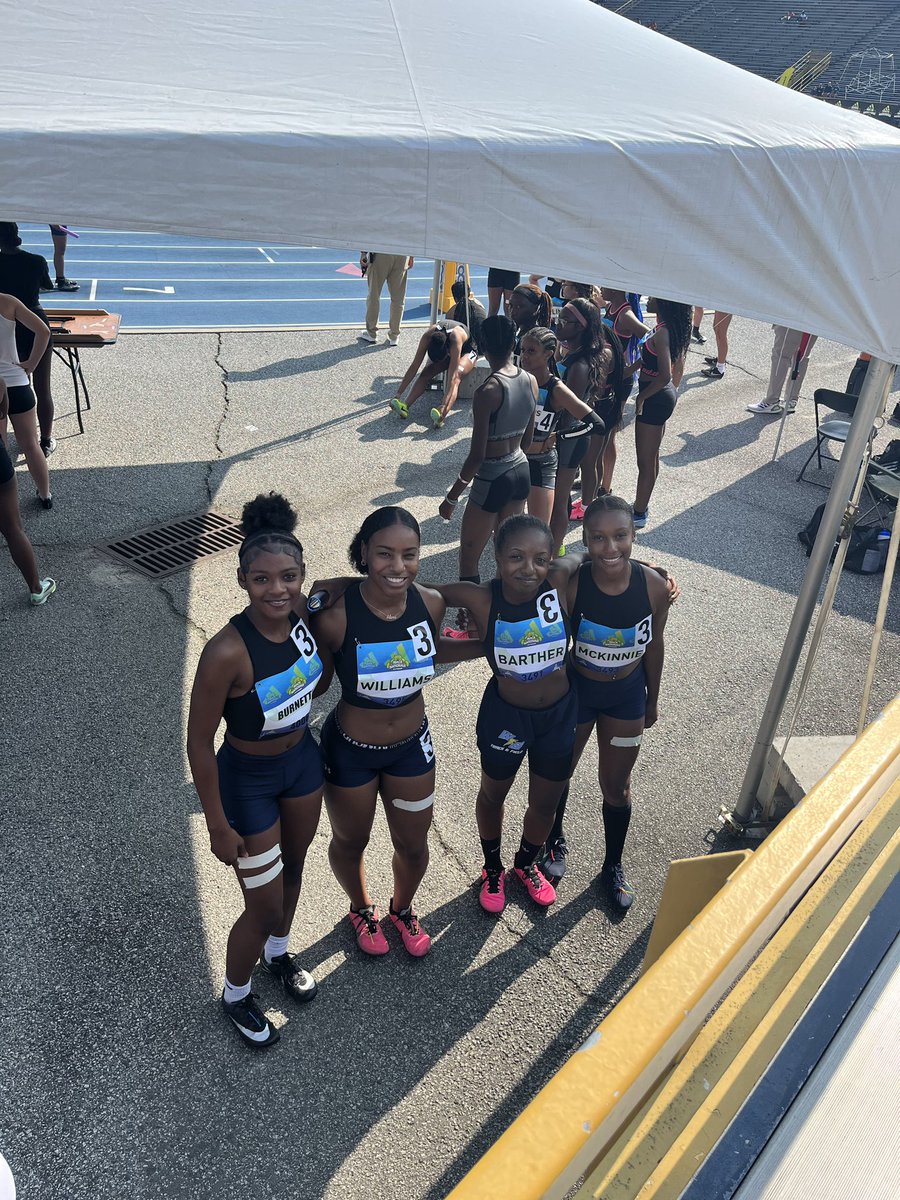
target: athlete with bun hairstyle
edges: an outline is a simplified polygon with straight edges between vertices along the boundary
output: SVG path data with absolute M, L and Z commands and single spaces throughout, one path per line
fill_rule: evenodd
M 303 588 L 305 572 L 302 546 L 294 534 L 297 516 L 284 496 L 269 492 L 245 504 L 241 519 L 246 536 L 239 549 L 238 585 L 247 593 L 248 605 L 208 642 L 199 660 L 190 703 L 187 750 L 193 778 L 206 820 L 213 854 L 234 870 L 244 897 L 244 909 L 228 937 L 222 1007 L 245 1042 L 253 1048 L 266 1048 L 279 1040 L 279 1033 L 262 1011 L 251 989 L 251 974 L 256 960 L 296 1002 L 314 998 L 317 984 L 286 949 L 302 882 L 303 865 L 320 817 L 324 776 L 319 748 L 307 729 L 312 698 L 326 690 L 333 671 L 331 655 L 312 635 Z M 218 755 L 214 750 L 214 737 L 223 718 L 227 729 Z
M 430 937 L 420 926 L 412 903 L 429 861 L 427 837 L 434 810 L 435 755 L 421 691 L 434 675 L 438 630 L 446 609 L 440 594 L 417 583 L 421 535 L 416 519 L 402 507 L 382 507 L 369 515 L 352 541 L 348 557 L 361 578 L 328 581 L 327 592 L 340 598 L 313 618 L 313 632 L 318 642 L 333 654 L 342 697 L 323 726 L 321 739 L 326 771 L 325 801 L 333 832 L 328 855 L 334 874 L 350 899 L 349 917 L 359 948 L 368 955 L 383 955 L 390 949 L 366 883 L 363 855 L 370 836 L 380 793 L 393 845 L 393 890 L 388 915 L 409 954 L 420 958 L 430 949 Z

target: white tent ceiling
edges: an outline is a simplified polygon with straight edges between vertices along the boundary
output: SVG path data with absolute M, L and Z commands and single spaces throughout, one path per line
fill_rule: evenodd
M 391 251 L 548 272 L 705 304 L 810 330 L 895 362 L 900 361 L 900 133 L 872 119 L 827 106 L 713 59 L 581 0 L 337 0 L 265 0 L 153 0 L 147 5 L 115 6 L 103 0 L 3 0 L 4 70 L 0 84 L 0 217 L 103 227 L 155 230 Z

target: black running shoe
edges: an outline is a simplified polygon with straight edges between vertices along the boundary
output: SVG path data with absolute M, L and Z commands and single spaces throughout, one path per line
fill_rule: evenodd
M 55 284 L 55 290 L 70 292 L 79 290 L 80 286 L 78 282 L 68 278 L 62 277 L 58 277 Z
M 221 1002 L 224 1012 L 230 1019 L 245 1043 L 255 1049 L 267 1048 L 280 1040 L 280 1033 L 269 1021 L 259 1007 L 254 994 L 250 993 L 244 999 L 231 1003 L 226 1001 L 223 994 Z
M 540 865 L 543 874 L 552 881 L 556 881 L 564 876 L 566 869 L 566 862 L 568 850 L 565 836 L 561 836 L 548 843 L 545 849 L 545 853 Z
M 265 971 L 280 981 L 286 993 L 298 1002 L 305 1003 L 312 1000 L 317 995 L 317 985 L 313 977 L 299 966 L 296 958 L 286 952 L 269 962 L 263 953 L 260 959 L 260 964 Z
M 900 466 L 900 439 L 892 439 L 881 454 L 873 456 L 872 461 L 877 464 L 895 470 Z
M 718 362 L 717 356 L 704 356 L 704 362 L 711 366 L 717 366 Z
M 706 340 L 702 334 L 698 326 L 692 326 L 692 331 L 691 336 L 693 341 L 700 345 L 705 344 Z
M 601 880 L 612 905 L 622 910 L 630 908 L 635 898 L 635 892 L 625 876 L 621 863 L 610 868 L 604 867 L 601 872 Z

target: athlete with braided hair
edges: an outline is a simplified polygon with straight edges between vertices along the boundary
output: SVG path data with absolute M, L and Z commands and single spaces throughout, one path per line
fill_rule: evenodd
M 577 396 L 559 379 L 555 369 L 555 359 L 559 341 L 551 330 L 538 327 L 527 332 L 522 338 L 520 350 L 521 366 L 537 381 L 539 396 L 536 409 L 533 441 L 526 449 L 531 479 L 531 486 L 527 503 L 529 513 L 547 523 L 552 512 L 558 460 L 557 429 L 564 414 L 574 418 L 577 424 L 570 425 L 559 445 L 564 446 L 569 437 L 596 438 L 602 443 L 604 431 L 603 418 Z
M 556 331 L 559 342 L 557 373 L 576 396 L 597 411 L 607 389 L 607 380 L 615 365 L 615 351 L 604 335 L 601 313 L 598 307 L 589 300 L 577 298 L 566 303 L 557 316 Z M 561 443 L 553 508 L 550 523 L 558 552 L 563 543 L 569 520 L 570 495 L 577 471 L 589 450 L 589 438 L 577 438 Z M 565 417 L 560 424 L 560 432 L 564 433 L 573 420 Z M 593 448 L 599 452 L 603 438 Z
M 634 508 L 634 529 L 644 528 L 648 522 L 649 503 L 659 472 L 659 451 L 666 424 L 677 403 L 677 392 L 672 377 L 681 365 L 690 343 L 692 308 L 687 304 L 658 299 L 654 302 L 658 321 L 653 332 L 643 343 L 640 360 L 627 368 L 630 375 L 639 371 L 639 388 L 636 404 L 635 439 L 638 469 L 638 478 Z
M 640 295 L 603 287 L 602 294 L 605 305 L 604 328 L 614 334 L 622 348 L 625 366 L 638 358 L 642 341 L 650 332 L 650 327 L 644 323 Z M 622 382 L 623 397 L 621 410 L 615 424 L 611 426 L 600 459 L 601 464 L 599 472 L 595 468 L 587 481 L 589 486 L 585 486 L 584 467 L 582 473 L 582 502 L 573 507 L 572 519 L 581 519 L 586 507 L 595 496 L 610 492 L 617 459 L 616 434 L 623 428 L 622 411 L 631 391 L 632 383 L 630 376 L 624 376 Z
M 316 982 L 286 950 L 299 894 L 306 853 L 316 831 L 321 810 L 324 776 L 319 748 L 307 729 L 312 698 L 327 689 L 333 671 L 332 656 L 311 634 L 303 586 L 305 571 L 302 546 L 293 533 L 298 517 L 284 497 L 271 492 L 245 504 L 242 519 L 246 536 L 239 550 L 238 585 L 247 593 L 249 605 L 208 642 L 199 660 L 190 703 L 187 750 L 193 778 L 206 820 L 213 854 L 236 872 L 245 905 L 228 938 L 222 1007 L 245 1042 L 256 1050 L 278 1042 L 279 1034 L 258 1005 L 251 989 L 251 973 L 257 960 L 294 1000 L 305 1002 L 316 996 Z M 222 719 L 226 724 L 225 740 L 216 756 L 213 738 Z

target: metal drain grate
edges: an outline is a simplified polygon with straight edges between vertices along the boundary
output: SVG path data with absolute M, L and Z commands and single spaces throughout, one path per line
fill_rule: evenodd
M 224 514 L 211 510 L 206 512 L 182 517 L 171 522 L 150 527 L 111 543 L 99 544 L 95 548 L 150 578 L 162 578 L 182 570 L 203 559 L 209 558 L 239 545 L 244 535 L 240 524 Z

